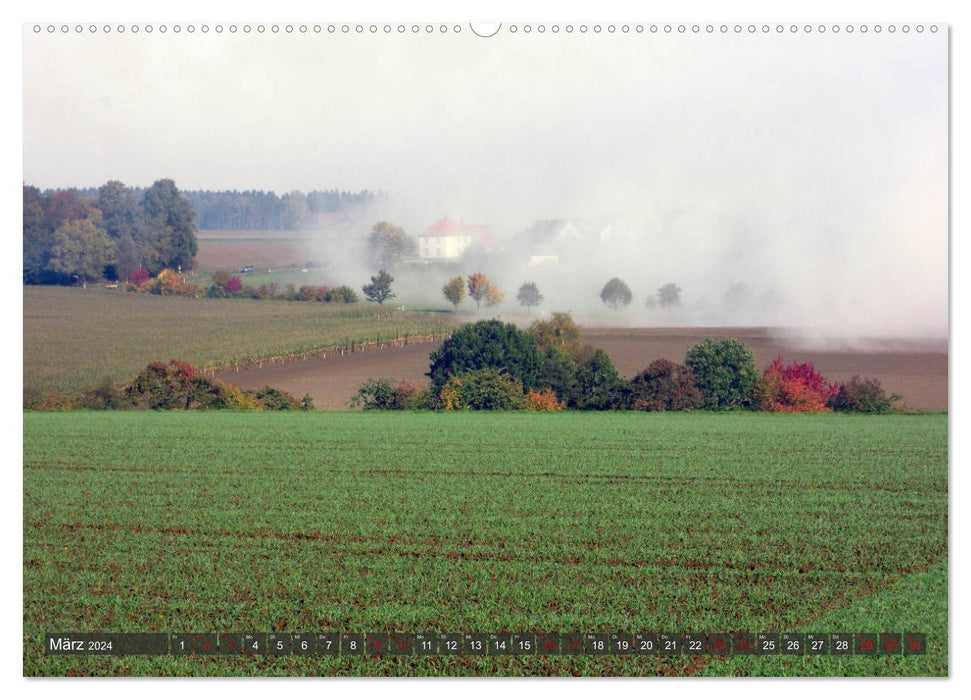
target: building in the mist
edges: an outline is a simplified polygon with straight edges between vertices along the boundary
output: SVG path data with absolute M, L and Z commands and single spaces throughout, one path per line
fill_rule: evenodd
M 517 237 L 517 248 L 527 255 L 527 266 L 531 268 L 555 267 L 564 262 L 591 261 L 606 254 L 624 255 L 625 251 L 623 245 L 627 240 L 625 219 L 618 215 L 605 215 L 591 218 L 571 219 L 550 219 L 538 220 Z
M 483 225 L 465 225 L 463 221 L 457 222 L 445 216 L 433 224 L 422 234 L 418 235 L 418 250 L 420 258 L 426 260 L 454 260 L 460 258 L 472 245 L 480 245 L 486 249 L 491 243 L 491 235 L 488 227 Z
M 615 226 L 618 222 L 616 215 L 606 215 L 597 217 L 577 219 L 573 220 L 573 223 L 580 235 L 582 239 L 588 242 L 600 245 L 608 244 L 616 238 Z
M 521 235 L 520 242 L 521 249 L 528 254 L 528 267 L 538 267 L 555 266 L 559 263 L 561 255 L 565 252 L 575 247 L 581 239 L 580 233 L 572 221 L 564 219 L 546 219 L 537 221 Z

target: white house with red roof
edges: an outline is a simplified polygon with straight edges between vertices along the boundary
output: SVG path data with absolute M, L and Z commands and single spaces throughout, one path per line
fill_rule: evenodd
M 445 216 L 433 224 L 422 234 L 417 237 L 419 258 L 429 260 L 450 260 L 459 258 L 474 244 L 480 244 L 487 247 L 491 244 L 491 235 L 488 227 L 483 225 L 465 225 L 463 221 L 457 222 Z

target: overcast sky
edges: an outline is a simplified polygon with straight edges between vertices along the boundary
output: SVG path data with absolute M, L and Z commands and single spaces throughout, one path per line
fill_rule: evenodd
M 469 32 L 421 34 L 327 34 L 316 34 L 173 33 L 36 35 L 24 27 L 24 182 L 42 187 L 97 186 L 112 178 L 142 187 L 169 176 L 183 189 L 384 189 L 416 223 L 443 213 L 489 224 L 501 235 L 535 219 L 622 212 L 644 222 L 644 238 L 671 243 L 662 259 L 696 288 L 728 265 L 735 268 L 719 284 L 770 267 L 759 283 L 824 298 L 823 315 L 865 312 L 900 326 L 916 323 L 947 329 L 947 31 L 842 33 L 727 35 L 643 33 L 509 32 L 485 40 Z

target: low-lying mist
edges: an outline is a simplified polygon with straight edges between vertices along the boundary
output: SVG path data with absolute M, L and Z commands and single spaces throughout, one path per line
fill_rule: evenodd
M 460 258 L 434 261 L 406 259 L 391 268 L 398 305 L 415 308 L 446 304 L 441 289 L 449 278 L 482 272 L 506 294 L 503 303 L 479 309 L 467 298 L 458 311 L 489 317 L 535 316 L 554 311 L 569 311 L 589 326 L 660 327 L 732 326 L 781 328 L 810 342 L 860 345 L 868 339 L 946 338 L 948 333 L 948 285 L 945 246 L 923 245 L 903 223 L 882 229 L 883 235 L 859 223 L 851 228 L 838 221 L 799 221 L 796 212 L 775 220 L 729 209 L 677 207 L 632 213 L 628 210 L 594 211 L 572 218 L 523 215 L 519 218 L 482 216 L 471 219 L 458 212 L 411 205 L 389 195 L 336 228 L 312 232 L 312 259 L 323 261 L 335 284 L 366 280 L 378 271 L 367 242 L 370 229 L 377 221 L 391 221 L 414 240 L 442 217 L 490 227 L 491 244 L 472 247 Z M 631 292 L 631 303 L 611 309 L 600 297 L 604 285 L 614 277 L 624 280 Z M 517 303 L 516 292 L 523 283 L 535 282 L 544 298 L 539 306 L 529 309 Z M 677 299 L 666 305 L 658 292 L 665 284 L 677 285 Z M 536 230 L 546 227 L 562 235 L 536 236 Z
M 399 32 L 274 35 L 196 34 L 188 44 L 157 33 L 131 37 L 24 34 L 24 180 L 40 187 L 121 180 L 132 185 L 170 176 L 184 189 L 366 189 L 390 194 L 341 226 L 319 227 L 310 257 L 326 262 L 335 284 L 359 286 L 377 271 L 368 259 L 367 234 L 376 221 L 389 220 L 415 239 L 442 217 L 490 227 L 492 242 L 449 267 L 405 265 L 393 270 L 402 304 L 442 304 L 441 287 L 449 277 L 481 271 L 506 292 L 505 303 L 478 313 L 517 313 L 516 291 L 524 281 L 535 281 L 546 300 L 535 312 L 567 310 L 592 322 L 613 325 L 751 325 L 797 328 L 817 338 L 946 336 L 948 332 L 949 32 L 942 24 L 905 34 L 861 25 L 793 31 L 781 27 L 650 31 L 648 27 L 593 31 L 502 31 L 487 40 L 466 31 Z M 600 289 L 615 276 L 631 289 L 632 303 L 615 312 L 600 302 Z M 541 244 L 523 235 L 541 221 L 571 221 L 577 230 Z M 647 301 L 669 282 L 680 287 L 679 305 L 650 308 Z

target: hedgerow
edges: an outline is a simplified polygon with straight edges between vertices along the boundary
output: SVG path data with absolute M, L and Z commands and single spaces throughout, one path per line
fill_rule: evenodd
M 679 411 L 697 409 L 721 410 L 747 408 L 764 411 L 805 412 L 845 411 L 886 412 L 898 396 L 888 397 L 877 380 L 854 378 L 838 385 L 827 381 L 810 363 L 785 363 L 780 356 L 760 375 L 750 348 L 739 340 L 707 338 L 687 351 L 683 365 L 662 357 L 628 381 L 624 380 L 605 351 L 580 343 L 580 331 L 568 314 L 555 314 L 551 321 L 534 323 L 528 333 L 494 319 L 463 326 L 430 355 L 430 390 L 389 379 L 367 380 L 351 402 L 366 409 L 429 408 L 451 410 L 559 410 L 566 407 L 579 410 Z
M 158 362 L 149 363 L 127 386 L 116 389 L 107 378 L 95 387 L 79 391 L 73 394 L 53 393 L 40 397 L 33 393 L 25 393 L 24 408 L 36 410 L 76 410 L 80 409 L 101 410 L 188 410 L 211 409 L 256 410 L 308 410 L 313 408 L 313 400 L 308 394 L 300 401 L 287 392 L 268 386 L 255 391 L 243 390 L 231 384 L 201 375 L 189 362 L 172 359 L 168 363 Z

